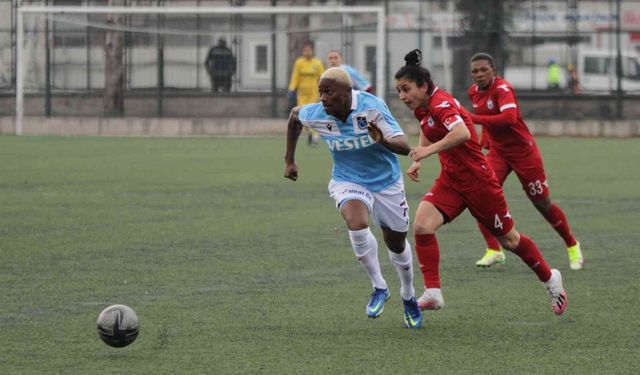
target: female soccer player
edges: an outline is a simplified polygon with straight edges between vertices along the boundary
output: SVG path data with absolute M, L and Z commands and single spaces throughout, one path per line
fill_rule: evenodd
M 375 94 L 372 86 L 370 82 L 359 73 L 356 69 L 349 65 L 344 63 L 342 55 L 339 51 L 331 50 L 327 55 L 327 60 L 330 67 L 340 67 L 344 69 L 348 72 L 351 79 L 352 85 L 354 90 L 365 91 L 372 94 Z
M 288 89 L 289 91 L 288 95 L 290 100 L 295 97 L 298 106 L 319 102 L 318 86 L 319 80 L 325 69 L 321 61 L 314 56 L 313 44 L 310 42 L 305 42 L 302 49 L 302 56 L 296 59 L 293 68 Z M 316 130 L 310 129 L 308 136 L 308 145 L 316 145 L 320 139 Z
M 567 304 L 567 297 L 562 285 L 562 277 L 558 270 L 550 268 L 533 241 L 516 231 L 501 188 L 482 152 L 469 115 L 455 98 L 435 86 L 427 69 L 421 67 L 421 50 L 414 50 L 405 56 L 406 65 L 395 74 L 396 88 L 402 101 L 413 111 L 421 126 L 419 146 L 411 150 L 410 155 L 414 162 L 406 172 L 412 181 L 419 182 L 420 161 L 437 153 L 441 164 L 441 174 L 421 201 L 414 219 L 414 227 L 416 251 L 425 283 L 425 293 L 417 300 L 421 309 L 441 309 L 444 303 L 440 286 L 439 267 L 439 248 L 434 234 L 439 227 L 452 221 L 467 208 L 474 217 L 490 229 L 504 247 L 518 255 L 534 272 L 547 289 L 553 312 L 558 315 L 564 314 Z
M 482 138 L 488 144 L 489 152 L 485 157 L 495 172 L 499 183 L 503 185 L 510 172 L 514 171 L 528 197 L 536 208 L 563 239 L 567 249 L 571 269 L 578 270 L 583 268 L 583 258 L 579 243 L 573 235 L 567 219 L 562 209 L 551 201 L 548 183 L 546 178 L 541 155 L 534 139 L 522 118 L 515 92 L 509 83 L 497 75 L 494 60 L 488 53 L 477 53 L 471 59 L 471 74 L 475 82 L 468 91 L 475 113 L 470 115 L 472 122 L 482 125 L 483 131 Z M 480 267 L 489 267 L 494 264 L 504 263 L 506 257 L 500 248 L 500 244 L 486 227 L 478 221 L 478 226 L 487 243 L 486 254 L 475 264 Z
M 389 290 L 381 272 L 378 256 L 378 244 L 369 227 L 369 213 L 381 229 L 390 259 L 400 278 L 400 293 L 404 307 L 404 321 L 407 327 L 414 329 L 422 325 L 422 316 L 416 300 L 413 284 L 413 261 L 411 249 L 406 237 L 409 227 L 408 209 L 400 165 L 396 154 L 407 155 L 410 151 L 406 137 L 384 102 L 371 94 L 353 90 L 348 72 L 338 66 L 327 70 L 322 76 L 319 84 L 320 102 L 292 109 L 288 124 L 284 176 L 294 181 L 298 179 L 298 169 L 295 159 L 296 144 L 303 126 L 316 130 L 327 144 L 334 160 L 331 180 L 327 188 L 346 224 L 354 253 L 371 280 L 374 289 L 366 309 L 367 317 L 374 318 L 379 317 L 390 295 Z

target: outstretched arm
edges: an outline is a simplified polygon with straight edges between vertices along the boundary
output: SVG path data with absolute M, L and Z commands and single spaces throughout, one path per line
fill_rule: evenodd
M 287 127 L 287 141 L 285 157 L 285 166 L 284 177 L 296 181 L 298 177 L 298 173 L 297 166 L 295 162 L 295 153 L 298 140 L 302 130 L 302 124 L 300 121 L 298 116 L 300 107 L 294 107 L 291 111 Z
M 407 171 L 407 174 L 410 179 L 415 182 L 420 182 L 419 173 L 421 166 L 420 161 L 414 161 Z M 432 144 L 426 137 L 422 131 L 420 130 L 418 147 L 426 147 Z
M 408 143 L 407 137 L 404 135 L 397 135 L 393 137 L 384 137 L 382 130 L 378 126 L 376 122 L 372 120 L 368 122 L 367 129 L 371 137 L 375 142 L 379 143 L 389 150 L 397 154 L 408 155 L 410 151 L 410 147 Z
M 480 124 L 488 129 L 514 125 L 517 121 L 517 110 L 514 108 L 510 108 L 499 114 L 495 115 L 482 115 L 470 114 L 471 119 L 475 123 Z
M 463 122 L 452 128 L 441 140 L 423 147 L 412 148 L 410 155 L 413 160 L 417 162 L 439 152 L 447 150 L 457 146 L 468 140 L 471 136 L 470 132 Z
M 388 149 L 397 154 L 408 155 L 410 151 L 410 147 L 406 135 L 400 135 L 390 138 L 385 138 L 381 143 Z

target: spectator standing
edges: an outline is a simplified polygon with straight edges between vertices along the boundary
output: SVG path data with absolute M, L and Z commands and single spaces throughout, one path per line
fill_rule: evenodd
M 235 73 L 236 67 L 236 60 L 231 50 L 227 45 L 224 39 L 220 38 L 217 45 L 213 46 L 209 51 L 205 62 L 205 66 L 211 80 L 212 92 L 216 92 L 221 91 L 226 93 L 230 92 L 232 81 L 232 77 Z
M 547 73 L 547 86 L 549 90 L 560 90 L 561 72 L 561 68 L 559 64 L 553 59 L 549 59 Z

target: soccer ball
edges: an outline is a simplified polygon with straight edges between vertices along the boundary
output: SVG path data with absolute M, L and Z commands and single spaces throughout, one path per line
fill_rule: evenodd
M 102 341 L 113 347 L 124 347 L 132 343 L 138 336 L 140 326 L 138 317 L 134 310 L 125 305 L 117 304 L 108 307 L 101 312 L 97 320 L 97 332 Z

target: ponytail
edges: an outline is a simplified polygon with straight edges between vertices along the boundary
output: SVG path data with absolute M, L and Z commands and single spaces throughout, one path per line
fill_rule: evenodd
M 416 83 L 417 86 L 423 86 L 426 82 L 427 86 L 427 94 L 431 94 L 433 91 L 435 86 L 432 80 L 429 70 L 421 66 L 422 60 L 422 52 L 418 49 L 414 49 L 405 55 L 404 59 L 406 65 L 399 69 L 395 76 L 396 80 L 403 78 L 405 78 Z

